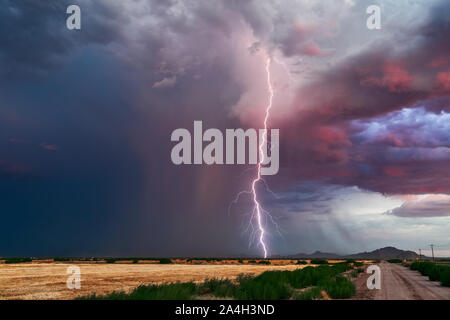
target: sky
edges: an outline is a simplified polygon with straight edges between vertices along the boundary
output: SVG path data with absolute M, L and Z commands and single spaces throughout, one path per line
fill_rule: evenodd
M 69 0 L 28 1 L 5 0 L 0 7 L 0 256 L 215 256 L 262 255 L 254 220 L 252 195 L 238 193 L 249 189 L 257 171 L 253 165 L 173 165 L 171 133 L 178 128 L 193 129 L 193 121 L 200 120 L 205 128 L 262 128 L 269 97 L 266 64 L 268 60 L 274 96 L 267 127 L 280 129 L 280 171 L 257 185 L 257 196 L 266 213 L 263 220 L 269 256 L 319 251 L 347 254 L 390 246 L 429 254 L 430 244 L 435 244 L 435 255 L 450 256 L 450 39 L 450 2 L 445 0 L 323 0 L 224 1 L 216 0 L 95 0 Z M 68 30 L 66 8 L 73 3 L 81 8 L 81 30 Z M 381 29 L 368 30 L 366 9 L 370 4 L 381 7 Z

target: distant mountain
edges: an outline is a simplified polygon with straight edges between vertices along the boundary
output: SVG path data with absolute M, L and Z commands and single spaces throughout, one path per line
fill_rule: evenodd
M 341 259 L 344 257 L 342 256 L 337 254 L 324 252 L 318 251 L 315 252 L 310 254 L 303 253 L 299 253 L 294 255 L 287 256 L 290 258 L 295 259 L 326 259 L 324 258 L 331 259 Z
M 310 254 L 300 253 L 293 255 L 285 256 L 285 258 L 298 259 L 351 259 L 377 259 L 381 260 L 392 259 L 415 259 L 420 257 L 416 252 L 410 251 L 401 250 L 394 247 L 385 247 L 369 252 L 364 252 L 348 255 L 342 255 L 317 251 Z M 426 258 L 426 257 L 422 255 L 422 258 Z
M 364 252 L 351 255 L 347 256 L 350 258 L 359 259 L 408 259 L 413 260 L 420 257 L 417 253 L 413 251 L 407 251 L 398 249 L 394 247 L 385 247 L 369 252 Z M 423 259 L 426 256 L 422 256 Z

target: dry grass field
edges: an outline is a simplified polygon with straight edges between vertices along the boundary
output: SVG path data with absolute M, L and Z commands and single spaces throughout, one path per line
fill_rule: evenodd
M 72 299 L 78 296 L 83 296 L 94 292 L 104 294 L 116 290 L 128 291 L 141 284 L 194 281 L 201 281 L 208 278 L 227 278 L 234 279 L 240 274 L 258 274 L 268 270 L 292 270 L 305 267 L 305 265 L 296 265 L 290 260 L 273 260 L 270 265 L 247 264 L 245 259 L 243 265 L 233 260 L 205 264 L 193 262 L 189 264 L 182 260 L 173 264 L 159 264 L 142 261 L 136 264 L 123 262 L 114 264 L 77 262 L 69 263 L 49 262 L 38 262 L 14 264 L 0 264 L 0 300 L 11 299 Z M 69 265 L 78 265 L 81 269 L 81 290 L 69 290 L 66 286 L 67 275 L 66 270 Z

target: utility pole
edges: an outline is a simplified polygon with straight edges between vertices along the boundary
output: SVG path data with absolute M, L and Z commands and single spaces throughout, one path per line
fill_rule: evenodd
M 421 249 L 419 249 L 419 260 L 421 260 Z
M 435 261 L 434 256 L 434 252 L 433 247 L 434 249 L 434 244 L 430 244 L 430 246 L 432 251 L 432 255 L 433 263 Z

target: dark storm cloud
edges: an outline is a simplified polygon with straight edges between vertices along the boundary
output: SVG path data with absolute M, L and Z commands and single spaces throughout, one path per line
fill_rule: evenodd
M 0 38 L 2 42 L 0 49 L 0 60 L 1 68 L 0 75 L 10 77 L 25 72 L 37 72 L 62 64 L 68 54 L 74 53 L 81 45 L 96 44 L 105 45 L 116 39 L 120 38 L 120 32 L 121 18 L 117 11 L 117 7 L 109 6 L 105 1 L 82 1 L 54 0 L 43 1 L 21 0 L 5 0 L 0 9 Z M 66 12 L 67 7 L 73 4 L 82 5 L 82 31 L 71 31 L 66 28 L 66 20 L 69 15 Z

